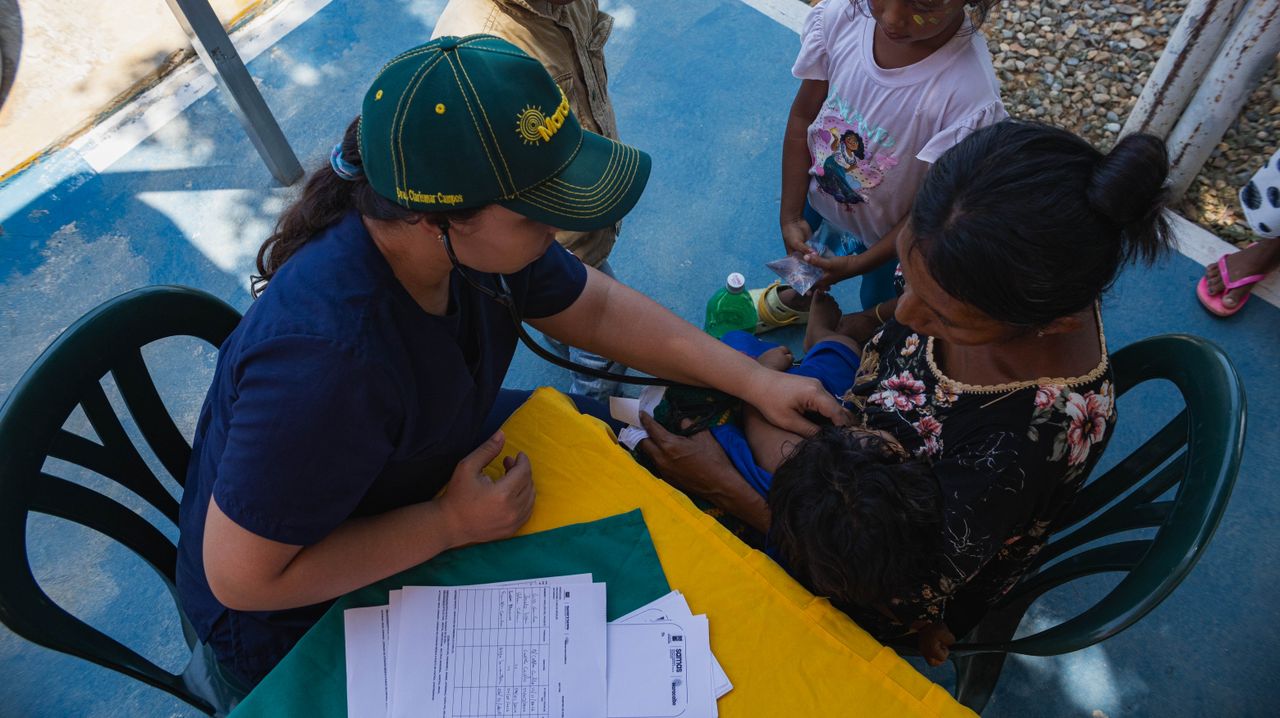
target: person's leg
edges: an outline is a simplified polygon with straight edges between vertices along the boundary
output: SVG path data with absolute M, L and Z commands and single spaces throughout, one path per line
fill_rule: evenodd
M 214 716 L 218 717 L 225 716 L 240 703 L 252 688 L 219 663 L 211 646 L 205 643 L 197 641 L 187 668 L 181 676 L 184 686 L 193 694 L 203 699 L 214 708 Z
M 557 339 L 549 335 L 543 334 L 544 342 L 550 349 L 554 353 L 563 359 L 570 360 L 570 347 Z
M 838 335 L 837 327 L 842 314 L 840 307 L 833 297 L 828 293 L 816 294 L 811 304 L 809 323 L 806 328 L 803 345 L 807 351 L 820 342 Z
M 798 364 L 787 371 L 791 374 L 812 377 L 818 379 L 829 393 L 838 398 L 843 397 L 853 385 L 860 362 L 860 349 L 853 340 L 841 334 L 833 332 L 810 345 L 806 340 L 806 354 Z M 838 319 L 839 306 L 835 306 L 832 312 Z M 828 303 L 820 298 L 815 305 Z M 829 304 L 835 305 L 834 299 Z
M 607 401 L 610 396 L 615 396 L 619 394 L 621 384 L 619 381 L 602 378 L 575 371 L 571 373 L 570 393 L 588 396 L 602 402 Z M 621 363 L 576 347 L 569 347 L 569 357 L 571 361 L 582 366 L 612 374 L 626 375 L 626 367 Z
M 607 402 L 608 397 L 619 394 L 620 382 L 592 376 L 577 372 L 571 372 L 570 393 L 588 396 L 603 402 Z M 627 369 L 623 364 L 577 347 L 567 347 L 567 356 L 571 361 L 589 368 L 614 374 L 625 374 Z M 617 279 L 607 258 L 599 264 L 596 268 L 609 277 Z
M 1227 271 L 1232 280 L 1237 280 L 1254 275 L 1266 275 L 1280 268 L 1280 238 L 1260 240 L 1257 244 L 1226 256 Z M 1216 262 L 1206 267 L 1205 276 L 1207 281 L 1209 294 L 1213 296 L 1223 294 L 1225 284 L 1221 277 L 1219 268 Z M 1250 284 L 1235 289 L 1227 290 L 1221 303 L 1228 308 L 1237 307 L 1252 290 L 1254 285 Z

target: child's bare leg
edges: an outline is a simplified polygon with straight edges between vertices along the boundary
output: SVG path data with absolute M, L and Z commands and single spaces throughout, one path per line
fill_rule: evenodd
M 850 347 L 856 354 L 861 355 L 861 345 L 840 332 L 838 328 L 842 315 L 839 305 L 828 292 L 815 292 L 810 308 L 810 315 L 804 340 L 804 347 L 806 352 L 819 342 L 826 341 L 836 341 Z
M 804 347 L 806 352 L 819 342 L 837 333 L 836 329 L 842 313 L 838 304 L 830 294 L 825 292 L 815 292 L 810 307 L 810 316 L 804 339 Z
M 757 362 L 766 367 L 779 371 L 785 371 L 793 366 L 794 360 L 792 353 L 788 347 L 779 345 L 770 349 L 757 356 Z

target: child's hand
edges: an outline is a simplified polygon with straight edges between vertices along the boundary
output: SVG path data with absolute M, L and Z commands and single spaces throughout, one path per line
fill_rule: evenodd
M 814 290 L 827 291 L 835 284 L 848 278 L 862 274 L 866 271 L 862 257 L 858 255 L 853 255 L 838 257 L 824 257 L 809 249 L 803 257 L 805 262 L 822 270 L 824 275 L 814 284 Z
M 936 667 L 946 661 L 949 655 L 949 649 L 956 641 L 955 637 L 943 622 L 934 622 L 926 625 L 918 630 L 918 648 L 922 656 L 930 666 Z
M 797 253 L 804 255 L 813 251 L 807 244 L 811 238 L 812 232 L 807 221 L 802 218 L 783 222 L 781 226 L 781 231 L 786 253 Z

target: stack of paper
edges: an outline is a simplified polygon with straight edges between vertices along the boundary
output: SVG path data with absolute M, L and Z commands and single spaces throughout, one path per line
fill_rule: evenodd
M 390 592 L 389 605 L 350 609 L 345 612 L 346 663 L 348 715 L 358 718 L 442 718 L 518 716 L 549 718 L 647 718 L 651 716 L 716 717 L 716 699 L 733 687 L 710 652 L 707 617 L 694 615 L 677 591 L 605 626 L 605 585 L 593 583 L 590 574 L 515 582 L 453 587 L 410 587 Z
M 584 575 L 520 582 L 450 587 L 410 587 L 390 592 L 390 605 L 351 609 L 345 612 L 346 662 L 349 716 L 375 718 L 521 716 L 599 717 L 606 702 L 605 586 Z
M 675 591 L 608 624 L 608 718 L 647 718 L 661 716 L 681 716 L 685 718 L 713 718 L 718 715 L 716 700 L 732 690 L 732 684 L 710 650 L 708 621 L 705 615 L 694 616 L 681 593 Z

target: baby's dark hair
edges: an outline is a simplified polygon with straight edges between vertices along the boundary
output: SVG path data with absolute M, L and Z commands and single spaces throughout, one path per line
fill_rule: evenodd
M 931 561 L 941 549 L 943 512 L 939 483 L 922 459 L 906 459 L 879 436 L 827 426 L 812 437 L 801 442 L 775 472 L 768 502 L 773 518 L 768 540 L 789 572 L 815 594 L 829 597 L 837 605 L 875 606 L 901 593 L 930 574 Z
M 975 29 L 984 24 L 991 11 L 1002 0 L 966 0 L 965 4 L 972 24 Z M 871 10 L 867 5 L 868 0 L 849 0 L 858 10 L 869 16 Z
M 920 252 L 931 277 L 951 296 L 1002 322 L 1034 329 L 1092 306 L 1114 281 L 1122 265 L 1139 258 L 1151 263 L 1170 247 L 1169 229 L 1162 213 L 1167 197 L 1168 158 L 1164 143 L 1154 135 L 1128 134 L 1106 155 L 1069 131 L 1033 122 L 1008 120 L 977 130 L 941 156 L 926 175 L 910 212 L 911 250 Z

